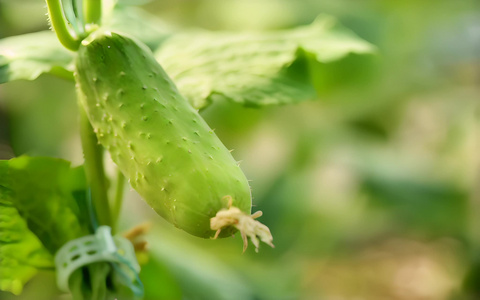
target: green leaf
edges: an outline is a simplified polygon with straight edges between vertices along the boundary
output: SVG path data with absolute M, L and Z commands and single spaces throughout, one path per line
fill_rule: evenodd
M 29 230 L 26 223 L 19 214 L 17 210 L 13 205 L 11 199 L 11 191 L 7 186 L 0 185 L 0 290 L 5 291 L 9 291 L 17 295 L 21 293 L 24 285 L 28 280 L 36 274 L 38 268 L 53 268 L 53 260 L 51 255 L 43 246 L 36 236 Z M 7 173 L 8 162 L 4 161 L 0 161 L 0 182 L 3 183 Z
M 87 211 L 84 198 L 86 186 L 83 168 L 71 168 L 70 163 L 64 160 L 53 158 L 23 156 L 9 160 L 7 184 L 0 184 L 8 186 L 11 191 L 11 200 L 13 205 L 28 224 L 29 228 L 41 241 L 44 246 L 53 254 L 68 241 L 86 235 L 90 233 Z
M 322 87 L 321 81 L 328 77 L 323 66 L 345 58 L 350 54 L 366 54 L 375 52 L 373 46 L 338 24 L 334 18 L 326 16 L 319 17 L 313 24 L 284 31 L 257 33 L 219 32 L 197 31 L 172 34 L 172 29 L 153 16 L 136 8 L 116 6 L 111 19 L 106 20 L 105 28 L 123 32 L 134 36 L 156 51 L 155 56 L 175 82 L 181 93 L 187 97 L 194 107 L 199 109 L 207 106 L 217 98 L 223 98 L 249 106 L 255 106 L 293 103 L 317 98 L 315 87 Z M 73 80 L 72 71 L 73 54 L 62 47 L 53 32 L 39 32 L 0 40 L 0 83 L 21 79 L 33 80 L 43 73 L 49 73 Z
M 34 80 L 42 74 L 47 73 L 73 81 L 73 65 L 74 53 L 64 48 L 58 40 L 54 32 L 50 31 L 43 31 L 0 39 L 0 84 L 16 80 Z M 123 32 L 132 35 L 146 44 L 153 49 L 158 47 L 161 42 L 169 36 L 171 29 L 157 18 L 149 14 L 134 7 L 116 6 L 111 17 L 106 19 L 104 26 L 109 29 Z
M 83 168 L 71 168 L 70 163 L 62 159 L 23 156 L 6 161 L 0 161 L 0 290 L 7 290 L 19 295 L 23 286 L 36 272 L 38 268 L 53 268 L 52 256 L 67 241 L 89 234 L 88 210 L 85 204 L 85 191 L 86 187 Z
M 334 18 L 327 16 L 322 16 L 310 25 L 282 31 L 261 33 L 242 33 L 197 31 L 174 35 L 163 43 L 155 52 L 155 56 L 175 82 L 181 93 L 186 96 L 196 109 L 204 108 L 217 97 L 222 97 L 238 103 L 251 106 L 293 103 L 316 98 L 316 93 L 311 75 L 319 62 L 326 64 L 339 60 L 350 54 L 368 54 L 374 51 L 373 46 L 338 24 Z
M 55 33 L 48 31 L 43 31 L 34 33 L 11 37 L 0 40 L 0 84 L 19 79 L 29 80 L 33 80 L 44 73 L 51 73 L 64 78 L 73 78 L 72 74 L 73 66 L 72 62 L 73 58 L 72 53 L 64 48 L 57 39 Z
M 36 274 L 38 268 L 53 268 L 53 260 L 51 255 L 43 246 L 36 236 L 29 230 L 25 222 L 20 216 L 14 207 L 6 203 L 2 202 L 0 206 L 0 290 L 9 291 L 17 295 L 21 293 L 24 284 L 32 277 Z
M 0 230 L 0 285 L 0 289 L 9 290 L 15 293 L 20 293 L 24 283 L 34 275 L 38 267 L 52 267 L 51 255 L 55 254 L 66 242 L 92 233 L 91 223 L 86 198 L 86 182 L 83 167 L 72 168 L 69 161 L 54 158 L 21 156 L 7 161 L 0 161 Z M 125 285 L 122 277 L 113 269 L 111 264 L 106 262 L 99 262 L 76 270 L 70 279 L 70 287 L 75 299 L 134 299 L 132 291 Z M 4 232 L 3 227 L 9 230 Z M 12 243 L 19 241 L 18 245 Z

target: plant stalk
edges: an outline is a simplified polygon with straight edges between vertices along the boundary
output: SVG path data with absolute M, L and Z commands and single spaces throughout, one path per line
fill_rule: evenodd
M 92 24 L 101 25 L 102 7 L 102 1 L 100 0 L 83 0 L 83 8 L 84 12 L 85 24 Z
M 115 195 L 113 201 L 114 199 L 112 210 L 112 234 L 115 233 L 118 222 L 119 217 L 121 210 L 123 200 L 124 192 L 125 178 L 121 171 L 118 171 L 117 176 Z
M 472 252 L 478 255 L 480 248 L 480 159 L 477 158 L 469 164 L 475 169 L 471 171 L 473 175 L 471 183 L 472 183 L 473 189 L 470 196 L 470 205 L 469 209 L 470 217 L 470 243 L 472 248 Z M 480 106 L 475 105 L 472 110 L 473 114 L 471 127 L 473 128 L 473 132 L 477 132 L 480 127 Z M 478 135 L 473 137 L 474 140 L 473 145 L 477 150 L 480 145 Z
M 103 158 L 103 149 L 99 144 L 97 138 L 82 106 L 83 105 L 79 105 L 80 115 L 80 132 L 85 161 L 84 165 L 88 184 L 91 189 L 92 200 L 96 215 L 99 225 L 103 225 L 112 226 L 112 220 L 107 193 L 107 181 L 104 169 Z
M 77 51 L 81 41 L 72 33 L 62 11 L 62 6 L 59 0 L 46 0 L 49 15 L 52 27 L 56 33 L 57 37 L 63 46 L 68 49 L 73 51 Z

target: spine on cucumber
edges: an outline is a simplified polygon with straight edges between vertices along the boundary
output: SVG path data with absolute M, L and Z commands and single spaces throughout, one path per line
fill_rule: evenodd
M 254 220 L 255 215 L 251 216 L 251 194 L 247 179 L 230 153 L 197 112 L 178 91 L 173 83 L 145 45 L 124 35 L 110 32 L 96 32 L 83 41 L 78 51 L 75 76 L 79 98 L 97 135 L 99 141 L 110 153 L 113 160 L 128 179 L 132 186 L 158 214 L 176 226 L 194 235 L 205 238 L 230 235 L 238 229 L 245 240 L 248 235 L 258 248 L 258 238 L 271 245 L 271 236 L 268 228 Z

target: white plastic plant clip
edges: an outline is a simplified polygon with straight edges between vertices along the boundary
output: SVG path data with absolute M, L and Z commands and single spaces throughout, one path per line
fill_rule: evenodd
M 86 236 L 69 241 L 59 249 L 55 256 L 55 262 L 57 274 L 57 285 L 63 291 L 69 291 L 68 283 L 71 275 L 78 269 L 95 262 L 107 262 L 114 263 L 119 271 L 123 273 L 132 282 L 128 283 L 136 294 L 143 294 L 143 287 L 138 277 L 140 267 L 136 258 L 134 248 L 130 241 L 122 237 L 117 236 L 113 237 L 109 226 L 100 226 L 93 235 Z

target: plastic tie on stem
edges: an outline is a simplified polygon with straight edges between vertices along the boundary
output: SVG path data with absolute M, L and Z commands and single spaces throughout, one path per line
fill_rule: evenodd
M 55 256 L 55 262 L 57 274 L 57 285 L 63 291 L 69 292 L 68 284 L 70 276 L 77 270 L 89 264 L 97 262 L 107 262 L 112 263 L 114 270 L 120 274 L 125 284 L 138 296 L 143 296 L 143 286 L 138 275 L 140 268 L 136 258 L 134 248 L 130 241 L 120 236 L 112 236 L 110 226 L 99 226 L 94 234 L 82 237 L 69 241 L 59 249 Z

